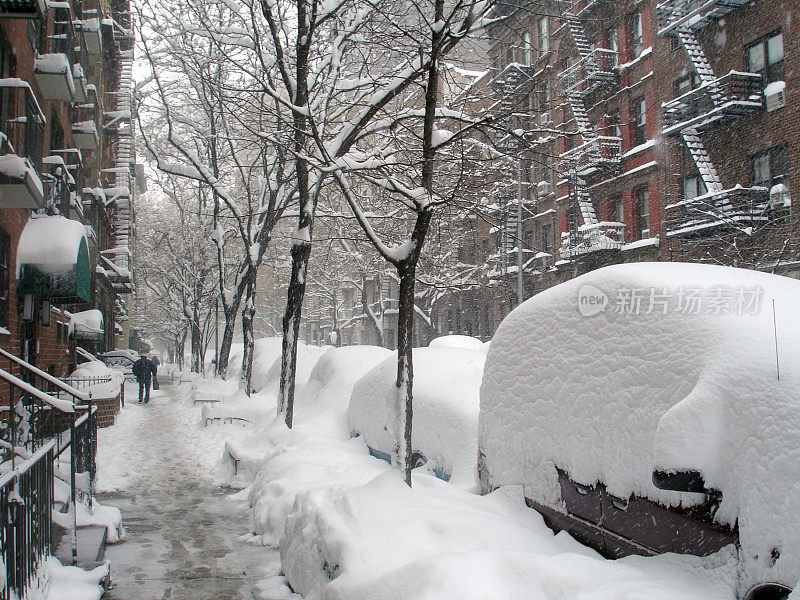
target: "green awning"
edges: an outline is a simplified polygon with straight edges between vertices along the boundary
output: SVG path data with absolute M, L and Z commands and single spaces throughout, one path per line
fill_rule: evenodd
M 91 301 L 91 276 L 88 247 L 82 224 L 58 216 L 31 219 L 23 230 L 18 249 L 18 285 L 17 290 L 20 295 L 32 294 L 48 300 L 54 304 L 73 304 Z

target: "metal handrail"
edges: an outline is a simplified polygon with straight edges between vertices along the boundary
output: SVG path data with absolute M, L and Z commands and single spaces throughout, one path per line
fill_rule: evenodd
M 47 373 L 41 370 L 29 363 L 0 348 L 0 356 L 3 356 L 23 369 L 30 375 L 38 377 L 59 388 L 64 392 L 71 396 L 76 400 L 87 402 L 90 398 L 90 394 L 81 391 L 63 382 L 54 376 Z

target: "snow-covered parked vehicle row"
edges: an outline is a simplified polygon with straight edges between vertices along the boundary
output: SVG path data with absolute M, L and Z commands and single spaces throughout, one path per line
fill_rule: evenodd
M 474 485 L 480 384 L 487 353 L 460 347 L 433 346 L 413 349 L 414 371 L 414 406 L 412 436 L 412 459 L 418 467 L 424 465 L 445 481 L 453 478 L 468 487 Z M 396 381 L 397 357 L 394 353 L 353 385 L 347 416 L 351 435 L 361 435 L 374 456 L 389 460 L 395 443 L 396 420 L 392 418 L 396 411 L 397 393 Z
M 515 309 L 501 324 L 492 342 L 482 383 L 479 443 L 479 476 L 484 492 L 509 484 L 523 484 L 527 504 L 540 512 L 551 527 L 570 531 L 576 538 L 610 556 L 672 552 L 709 555 L 730 544 L 738 558 L 737 597 L 749 600 L 784 599 L 800 576 L 800 281 L 756 272 L 698 264 L 642 263 L 603 268 L 542 292 Z

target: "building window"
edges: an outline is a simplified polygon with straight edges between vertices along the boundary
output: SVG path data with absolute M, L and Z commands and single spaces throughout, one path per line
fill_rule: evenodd
M 608 121 L 609 123 L 609 132 L 610 136 L 620 138 L 622 137 L 621 128 L 620 124 L 621 124 L 619 111 L 615 111 L 609 115 Z
M 642 54 L 643 46 L 643 30 L 641 13 L 637 11 L 631 15 L 630 22 L 630 36 L 629 40 L 631 57 L 633 59 L 637 58 Z
M 687 200 L 702 196 L 708 192 L 704 182 L 700 176 L 690 176 L 683 179 L 683 198 Z
M 788 153 L 786 145 L 771 148 L 752 157 L 751 161 L 753 177 L 753 185 L 763 187 L 770 188 L 778 183 L 785 182 L 788 175 Z
M 747 47 L 747 56 L 746 56 L 747 68 L 749 72 L 762 74 L 765 83 L 784 80 L 785 75 L 784 68 L 784 55 L 782 33 L 777 33 L 766 37 Z
M 552 224 L 547 224 L 542 227 L 542 249 L 544 252 L 551 253 L 553 245 L 552 242 Z
M 523 38 L 523 58 L 524 64 L 530 66 L 533 62 L 533 50 L 532 37 L 529 32 L 525 32 Z
M 647 140 L 646 107 L 645 98 L 641 98 L 634 101 L 634 145 L 638 146 L 642 144 Z
M 674 93 L 675 97 L 680 96 L 689 91 L 697 88 L 700 83 L 699 77 L 696 72 L 692 71 L 691 73 L 687 74 L 675 81 L 674 86 Z
M 6 231 L 0 230 L 0 326 L 6 327 L 8 323 L 7 317 L 10 288 L 10 274 L 9 270 L 10 250 L 10 239 Z
M 649 188 L 645 186 L 634 189 L 634 197 L 637 219 L 637 231 L 639 239 L 650 238 L 649 203 Z
M 624 223 L 624 214 L 623 201 L 621 196 L 614 196 L 611 200 L 611 221 L 619 223 Z
M 545 53 L 549 52 L 550 47 L 549 42 L 549 32 L 548 21 L 546 17 L 539 19 L 538 26 L 539 40 L 541 52 Z
M 606 34 L 607 45 L 608 49 L 613 51 L 615 53 L 612 58 L 612 62 L 613 66 L 618 66 L 619 61 L 618 58 L 619 53 L 618 42 L 618 36 L 617 29 L 614 27 L 608 30 Z

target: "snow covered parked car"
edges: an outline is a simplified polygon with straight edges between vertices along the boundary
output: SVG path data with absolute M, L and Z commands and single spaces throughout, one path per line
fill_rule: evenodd
M 418 466 L 426 464 L 440 479 L 457 481 L 468 487 L 475 484 L 475 465 L 480 385 L 486 354 L 481 351 L 450 347 L 429 347 L 413 349 L 414 371 L 413 391 L 414 403 L 412 438 L 412 461 Z M 361 435 L 374 456 L 389 460 L 395 443 L 392 410 L 397 395 L 396 380 L 397 358 L 394 353 L 354 384 L 347 415 L 351 434 Z
M 127 379 L 133 379 L 132 367 L 135 361 L 140 357 L 135 351 L 127 349 L 119 349 L 106 352 L 101 355 L 100 359 L 110 368 L 117 371 L 121 371 Z
M 522 482 L 527 504 L 538 510 L 553 529 L 567 529 L 573 536 L 609 556 L 671 552 L 734 557 L 738 598 L 749 600 L 784 599 L 800 576 L 800 282 L 788 278 L 732 268 L 692 264 L 642 263 L 605 267 L 540 293 L 513 311 L 500 325 L 489 351 L 481 391 L 479 475 L 483 491 Z

